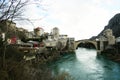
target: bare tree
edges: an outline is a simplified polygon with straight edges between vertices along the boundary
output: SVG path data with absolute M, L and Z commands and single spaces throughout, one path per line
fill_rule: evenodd
M 4 20 L 4 21 L 8 21 L 8 20 L 12 23 L 12 21 L 16 19 L 21 17 L 22 16 L 22 12 L 25 5 L 26 6 L 28 2 L 28 0 L 0 0 L 0 22 Z M 2 50 L 3 58 L 3 68 L 5 66 L 5 62 L 6 48 L 7 44 L 6 46 L 6 41 L 4 41 L 3 44 L 3 52 Z M 8 28 L 7 26 L 6 34 L 10 34 L 8 32 Z M 10 26 L 11 24 L 7 25 Z
M 11 20 L 9 21 L 18 20 L 16 21 L 24 20 L 28 20 L 29 22 L 30 19 L 25 17 L 23 13 L 25 12 L 25 6 L 31 5 L 35 5 L 40 7 L 40 9 L 45 11 L 46 9 L 45 10 L 42 4 L 41 4 L 43 0 L 0 0 L 0 21 L 3 20 Z
M 23 7 L 27 5 L 28 1 L 29 0 L 0 0 L 0 20 L 11 20 L 11 21 L 21 17 L 22 15 Z
M 28 18 L 25 18 L 25 16 L 23 14 L 25 10 L 24 9 L 25 6 L 33 4 L 40 5 L 41 5 L 41 1 L 43 0 L 32 0 L 36 2 L 34 3 L 30 3 L 29 1 L 31 0 L 0 0 L 0 25 L 2 20 L 3 21 L 4 19 L 4 21 L 8 21 L 8 19 L 11 23 L 7 26 L 6 25 L 7 28 L 5 32 L 7 34 L 9 34 L 10 31 L 9 31 L 8 27 L 11 25 L 12 21 L 16 21 L 17 19 L 17 21 L 24 20 L 31 22 Z M 5 55 L 6 57 L 6 47 L 7 45 L 5 40 L 3 43 L 3 47 L 2 45 L 3 48 L 1 54 L 2 52 L 3 63 L 2 63 L 4 68 L 5 68 L 6 62 Z

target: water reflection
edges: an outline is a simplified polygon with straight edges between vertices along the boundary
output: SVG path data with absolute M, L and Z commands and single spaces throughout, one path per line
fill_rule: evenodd
M 60 60 L 56 61 L 51 64 L 50 65 L 51 70 L 52 68 L 53 74 L 58 74 L 65 71 L 66 72 L 67 72 L 73 77 L 74 77 L 75 80 L 120 80 L 119 73 L 120 75 L 120 65 L 118 64 L 103 58 L 102 56 L 97 56 L 96 51 L 96 50 L 82 48 L 78 48 L 76 51 L 76 54 L 73 54 L 67 55 L 61 58 Z

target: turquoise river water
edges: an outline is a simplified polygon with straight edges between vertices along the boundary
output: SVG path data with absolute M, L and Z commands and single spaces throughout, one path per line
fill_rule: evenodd
M 93 49 L 79 48 L 75 51 L 75 54 L 71 54 L 63 56 L 64 57 L 60 58 L 61 59 L 54 62 L 49 65 L 49 68 L 52 69 L 54 75 L 55 74 L 59 74 L 63 72 L 65 72 L 69 73 L 71 77 L 75 80 L 120 80 L 120 64 L 116 63 L 106 59 L 101 56 L 97 56 L 96 50 Z

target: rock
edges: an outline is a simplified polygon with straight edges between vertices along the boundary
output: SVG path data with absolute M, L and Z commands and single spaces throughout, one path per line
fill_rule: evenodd
M 113 31 L 113 35 L 116 37 L 119 37 L 120 35 L 120 13 L 117 14 L 109 20 L 108 25 L 104 27 L 104 29 L 99 33 L 97 37 L 98 37 L 103 34 L 103 32 L 107 29 L 111 29 Z

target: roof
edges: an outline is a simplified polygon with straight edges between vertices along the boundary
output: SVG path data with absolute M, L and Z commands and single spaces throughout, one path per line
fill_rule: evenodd
M 39 27 L 35 28 L 37 30 L 43 29 L 44 30 L 43 28 Z

